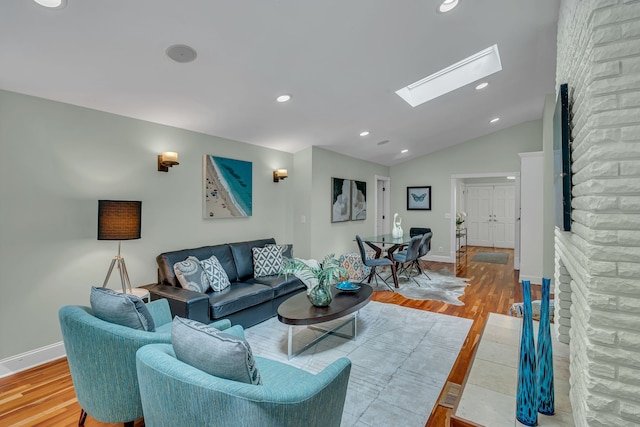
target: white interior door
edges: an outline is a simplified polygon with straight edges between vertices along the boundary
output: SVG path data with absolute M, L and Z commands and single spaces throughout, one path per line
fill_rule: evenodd
M 467 228 L 468 240 L 467 244 L 471 246 L 493 246 L 491 231 L 491 210 L 492 186 L 467 186 L 467 199 L 466 203 L 467 211 L 467 217 L 465 223 Z
M 467 190 L 467 216 L 466 223 L 468 230 L 468 245 L 507 248 L 514 248 L 515 222 L 514 214 L 515 194 L 515 187 L 511 185 L 468 185 Z
M 515 186 L 495 186 L 493 192 L 493 228 L 494 246 L 500 248 L 514 248 L 515 221 L 514 211 L 515 197 Z

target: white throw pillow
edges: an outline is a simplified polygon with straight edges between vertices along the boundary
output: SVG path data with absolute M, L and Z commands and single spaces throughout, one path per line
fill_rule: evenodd
M 295 276 L 303 282 L 306 286 L 309 289 L 313 288 L 318 285 L 319 281 L 317 277 L 313 276 L 309 270 L 305 270 L 295 273 Z M 306 259 L 295 258 L 295 259 L 304 263 L 310 267 L 316 269 L 320 267 L 320 263 L 315 259 L 310 259 L 304 260 Z

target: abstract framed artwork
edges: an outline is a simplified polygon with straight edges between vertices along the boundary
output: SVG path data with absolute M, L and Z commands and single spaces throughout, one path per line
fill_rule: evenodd
M 252 216 L 252 162 L 209 155 L 203 155 L 203 218 L 208 219 L 243 217 Z
M 332 178 L 332 205 L 331 222 L 341 222 L 350 220 L 351 200 L 351 180 L 347 179 L 337 178 Z
M 431 210 L 431 186 L 417 186 L 415 187 L 407 187 L 407 210 Z
M 366 220 L 366 181 L 351 180 L 351 220 L 356 221 L 362 220 Z

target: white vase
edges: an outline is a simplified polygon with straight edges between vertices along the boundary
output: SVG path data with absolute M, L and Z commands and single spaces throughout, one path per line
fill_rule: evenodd
M 402 219 L 398 215 L 398 213 L 395 213 L 394 216 L 392 235 L 393 238 L 399 238 L 403 236 L 403 231 L 401 225 Z

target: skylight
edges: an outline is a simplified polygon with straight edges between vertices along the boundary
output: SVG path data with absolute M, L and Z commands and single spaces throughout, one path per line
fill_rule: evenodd
M 501 63 L 497 45 L 492 46 L 458 62 L 395 92 L 413 107 L 415 107 L 468 84 L 488 76 L 502 70 Z

